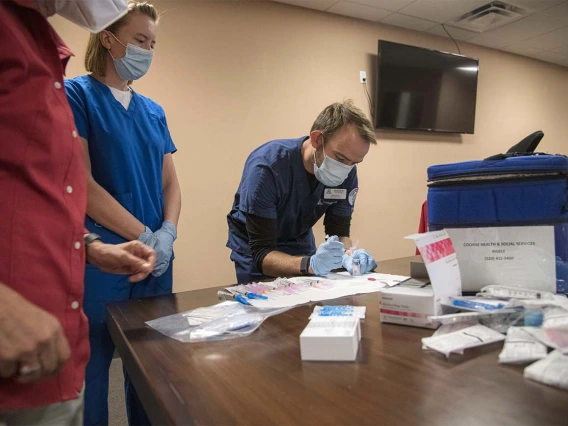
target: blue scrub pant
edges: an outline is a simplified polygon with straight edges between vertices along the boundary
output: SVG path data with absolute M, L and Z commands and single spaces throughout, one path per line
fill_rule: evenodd
M 230 259 L 234 262 L 236 273 L 237 283 L 241 284 L 260 281 L 272 278 L 264 275 L 258 270 L 253 260 L 252 256 L 244 254 L 239 253 L 233 250 L 231 254 Z
M 84 425 L 108 425 L 108 402 L 109 370 L 115 348 L 107 328 L 106 305 L 110 302 L 122 301 L 166 294 L 171 294 L 173 281 L 173 260 L 167 271 L 161 276 L 157 278 L 151 275 L 144 280 L 136 283 L 129 283 L 127 276 L 104 273 L 92 265 L 87 265 L 85 273 L 85 284 L 84 311 L 88 318 L 91 355 L 86 371 L 85 404 Z M 150 425 L 149 420 L 128 376 L 124 370 L 125 384 L 125 396 L 128 420 L 130 425 Z

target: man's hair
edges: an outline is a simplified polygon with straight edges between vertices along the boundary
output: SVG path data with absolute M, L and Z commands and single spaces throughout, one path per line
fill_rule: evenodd
M 95 34 L 91 34 L 89 39 L 85 57 L 85 67 L 88 72 L 98 76 L 105 77 L 106 71 L 106 63 L 109 59 L 109 55 L 106 48 L 102 44 L 99 33 Z M 114 34 L 122 27 L 126 25 L 130 16 L 135 13 L 143 14 L 151 18 L 154 22 L 158 22 L 159 18 L 158 12 L 153 5 L 143 1 L 129 0 L 128 7 L 128 13 L 104 29 Z
M 356 107 L 351 99 L 340 103 L 334 103 L 325 108 L 318 116 L 313 124 L 311 131 L 318 130 L 322 132 L 326 137 L 330 137 L 345 125 L 351 124 L 355 126 L 360 136 L 368 142 L 372 144 L 376 144 L 376 135 L 373 126 L 363 111 Z

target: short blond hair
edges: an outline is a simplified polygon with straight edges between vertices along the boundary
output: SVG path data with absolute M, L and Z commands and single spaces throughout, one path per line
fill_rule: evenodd
M 317 130 L 322 132 L 326 137 L 330 137 L 345 125 L 351 124 L 355 125 L 360 136 L 371 144 L 376 144 L 376 135 L 373 127 L 370 121 L 364 113 L 364 112 L 355 106 L 352 100 L 347 100 L 341 103 L 334 103 L 325 108 L 318 116 L 313 124 L 311 131 Z
M 106 64 L 109 55 L 106 49 L 100 40 L 100 33 L 95 34 L 91 34 L 88 43 L 85 58 L 85 67 L 88 72 L 98 76 L 105 77 L 106 71 Z M 151 18 L 154 22 L 158 22 L 159 18 L 158 12 L 153 5 L 145 1 L 129 0 L 128 5 L 128 13 L 104 29 L 114 34 L 122 27 L 126 25 L 130 16 L 135 13 L 143 14 Z

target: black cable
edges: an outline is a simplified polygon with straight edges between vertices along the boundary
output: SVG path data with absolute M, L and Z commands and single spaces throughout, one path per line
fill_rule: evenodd
M 374 117 L 374 106 L 369 92 L 367 88 L 367 85 L 366 80 L 363 84 L 365 95 L 367 99 L 371 116 L 373 119 Z
M 457 49 L 459 54 L 461 54 L 461 51 L 458 44 L 451 34 L 446 29 L 444 24 L 442 24 L 442 27 L 446 33 L 452 40 L 456 46 Z

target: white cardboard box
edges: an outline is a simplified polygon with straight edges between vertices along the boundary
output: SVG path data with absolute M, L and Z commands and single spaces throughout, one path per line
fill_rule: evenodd
M 301 359 L 307 361 L 352 361 L 356 360 L 360 339 L 361 339 L 360 322 L 359 317 L 348 317 L 331 316 L 327 317 L 316 317 L 312 319 L 303 331 L 300 336 Z
M 422 287 L 405 287 L 402 285 L 389 288 L 385 288 L 380 291 L 379 305 L 380 311 L 380 321 L 383 322 L 435 329 L 438 325 L 433 325 L 427 317 L 437 315 L 441 309 L 440 305 L 435 301 L 432 286 Z

